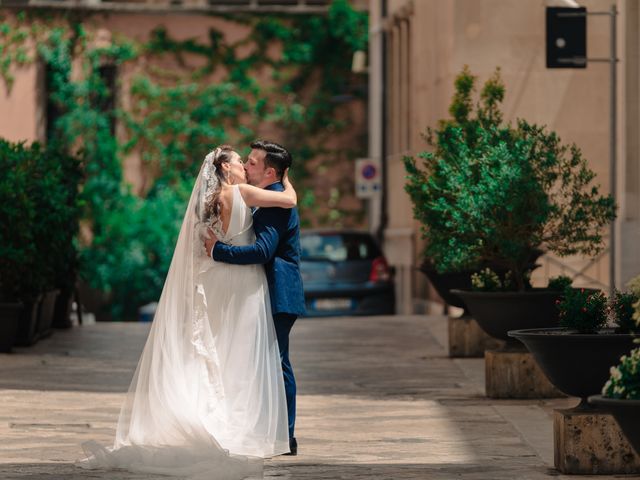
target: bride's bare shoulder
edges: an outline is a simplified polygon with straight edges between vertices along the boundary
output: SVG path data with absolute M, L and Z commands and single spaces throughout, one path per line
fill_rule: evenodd
M 222 196 L 226 198 L 230 198 L 233 196 L 234 186 L 235 185 L 223 185 L 221 188 L 221 196 Z

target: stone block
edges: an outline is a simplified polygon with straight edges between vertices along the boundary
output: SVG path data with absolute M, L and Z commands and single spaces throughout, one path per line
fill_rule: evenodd
M 459 317 L 448 317 L 448 334 L 449 356 L 453 358 L 475 357 L 480 358 L 484 356 L 485 350 L 492 349 L 499 349 L 505 344 L 502 341 L 494 338 L 485 333 L 475 320 L 470 316 L 467 315 Z
M 591 474 L 602 475 L 635 474 L 640 473 L 640 456 L 636 454 L 614 419 L 611 415 L 598 409 L 574 409 L 562 410 L 556 409 L 554 413 L 554 460 L 555 466 L 562 474 Z
M 565 396 L 551 384 L 537 364 L 531 353 L 525 350 L 499 349 L 501 350 L 485 350 L 485 387 L 487 397 L 498 399 L 521 399 L 561 397 Z

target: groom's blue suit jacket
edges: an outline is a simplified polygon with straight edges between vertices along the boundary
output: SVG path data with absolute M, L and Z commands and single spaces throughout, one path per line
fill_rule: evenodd
M 256 237 L 256 244 L 244 246 L 233 246 L 217 241 L 212 253 L 213 260 L 234 264 L 264 264 L 269 288 L 272 314 L 285 313 L 297 315 L 302 315 L 306 313 L 300 268 L 299 216 L 296 208 L 291 209 L 277 208 L 258 208 L 253 215 L 253 226 Z M 265 188 L 269 190 L 284 191 L 282 183 L 275 183 Z

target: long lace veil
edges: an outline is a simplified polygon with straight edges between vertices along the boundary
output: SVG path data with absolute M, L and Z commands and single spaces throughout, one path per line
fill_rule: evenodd
M 202 237 L 207 227 L 204 205 L 212 190 L 218 187 L 213 165 L 216 150 L 207 155 L 196 180 L 187 208 L 151 329 L 119 416 L 113 449 L 102 448 L 94 441 L 82 444 L 88 457 L 79 464 L 86 468 L 118 468 L 172 475 L 184 475 L 211 480 L 244 478 L 261 472 L 263 462 L 259 459 L 230 455 L 218 443 L 207 427 L 207 417 L 211 408 L 203 383 L 214 389 L 211 380 L 217 363 L 213 345 L 203 345 L 199 338 L 199 324 L 202 320 L 202 304 L 205 300 L 197 282 L 198 273 L 204 268 L 212 268 L 213 262 L 205 254 Z

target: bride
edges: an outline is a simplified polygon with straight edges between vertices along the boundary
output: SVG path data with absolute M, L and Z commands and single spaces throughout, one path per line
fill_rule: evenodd
M 283 179 L 285 192 L 266 191 L 246 184 L 245 171 L 239 155 L 228 146 L 220 146 L 206 156 L 192 192 L 169 270 L 150 332 L 119 417 L 114 446 L 108 449 L 92 441 L 82 445 L 88 457 L 78 463 L 83 469 L 111 468 L 212 480 L 242 479 L 262 472 L 262 459 L 289 452 L 287 409 L 279 352 L 271 314 L 267 282 L 262 265 L 236 265 L 214 262 L 205 252 L 202 239 L 212 230 L 218 238 L 229 244 L 248 245 L 255 241 L 250 207 L 276 207 L 293 208 L 297 202 L 296 193 L 285 175 Z

